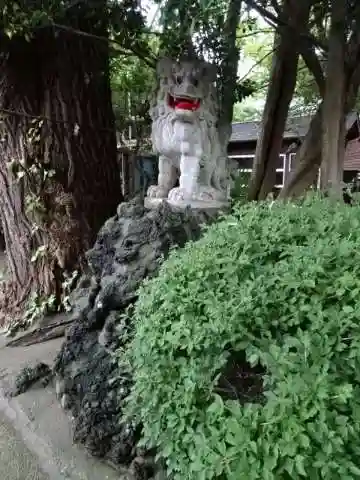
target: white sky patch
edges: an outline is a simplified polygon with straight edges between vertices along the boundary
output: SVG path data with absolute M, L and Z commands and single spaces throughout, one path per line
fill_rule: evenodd
M 159 27 L 160 9 L 160 5 L 155 4 L 152 0 L 141 0 L 141 5 L 143 9 L 146 14 L 146 22 L 147 26 L 152 28 L 155 30 Z

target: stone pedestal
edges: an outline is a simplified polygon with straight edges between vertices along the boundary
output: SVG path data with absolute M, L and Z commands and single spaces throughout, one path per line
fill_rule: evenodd
M 178 202 L 174 203 L 168 200 L 152 198 L 145 197 L 144 201 L 144 205 L 147 210 L 157 209 L 162 202 L 167 203 L 171 208 L 171 209 L 180 211 L 189 208 L 195 212 L 202 212 L 210 214 L 225 212 L 229 211 L 230 207 L 229 202 L 221 202 L 213 201 L 209 202 L 203 201 Z

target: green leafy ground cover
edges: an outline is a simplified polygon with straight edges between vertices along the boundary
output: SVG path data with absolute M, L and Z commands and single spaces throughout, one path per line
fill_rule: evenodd
M 209 228 L 201 240 L 174 252 L 163 265 L 159 276 L 143 285 L 135 310 L 136 332 L 129 351 L 135 380 L 128 409 L 144 424 L 144 442 L 156 448 L 167 464 L 172 479 L 179 480 L 225 479 L 230 480 L 273 480 L 302 479 L 347 480 L 360 478 L 360 399 L 359 390 L 360 332 L 360 209 L 314 197 L 297 204 L 250 204 L 236 208 L 233 213 Z

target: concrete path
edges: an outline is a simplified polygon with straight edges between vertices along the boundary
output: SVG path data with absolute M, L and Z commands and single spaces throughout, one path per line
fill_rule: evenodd
M 18 432 L 12 426 L 4 415 L 0 414 L 0 476 L 1 480 L 50 480 L 48 475 L 44 474 L 40 468 L 37 457 L 27 448 Z
M 10 348 L 5 346 L 6 340 L 0 334 L 0 480 L 132 480 L 129 475 L 116 471 L 107 465 L 96 459 L 87 455 L 86 451 L 80 446 L 73 445 L 71 419 L 60 406 L 56 398 L 54 390 L 51 386 L 35 388 L 14 398 L 9 398 L 7 393 L 13 386 L 16 375 L 25 365 L 34 365 L 39 361 L 50 364 L 58 351 L 63 340 L 59 339 L 27 347 L 16 347 Z
M 62 338 L 26 347 L 6 347 L 5 345 L 10 339 L 4 337 L 0 330 L 0 480 L 132 480 L 130 476 L 125 473 L 121 473 L 98 460 L 88 456 L 85 450 L 81 447 L 73 445 L 71 419 L 59 405 L 52 387 L 34 389 L 14 398 L 9 398 L 8 391 L 13 387 L 16 376 L 22 368 L 28 365 L 32 366 L 41 361 L 50 365 L 63 342 Z M 6 258 L 4 252 L 0 251 L 0 279 L 6 275 Z

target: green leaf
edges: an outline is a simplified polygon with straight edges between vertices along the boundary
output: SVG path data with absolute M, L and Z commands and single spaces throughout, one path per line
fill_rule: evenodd
M 349 464 L 349 469 L 351 473 L 357 477 L 359 477 L 360 479 L 360 468 L 354 464 L 352 463 Z
M 305 461 L 304 457 L 300 455 L 296 455 L 295 460 L 295 465 L 297 473 L 301 476 L 302 476 L 306 477 L 307 475 L 304 466 L 304 461 Z

